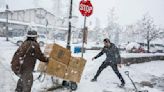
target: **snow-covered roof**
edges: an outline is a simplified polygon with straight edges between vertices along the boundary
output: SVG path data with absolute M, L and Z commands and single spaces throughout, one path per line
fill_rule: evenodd
M 24 22 L 12 20 L 7 21 L 10 23 L 23 25 L 31 25 L 31 23 Z M 41 27 L 46 28 L 46 26 L 45 25 L 37 24 L 33 24 L 33 26 Z M 6 19 L 0 19 L 0 22 L 6 22 Z M 47 26 L 47 28 L 56 28 L 52 26 L 51 26 Z
M 30 8 L 18 9 L 8 9 L 12 12 L 22 11 L 31 10 L 41 9 L 54 16 L 55 17 L 56 17 L 53 13 L 43 8 L 38 7 L 38 8 L 33 7 L 35 8 Z M 0 12 L 5 12 L 5 7 L 4 9 L 0 9 Z
M 10 20 L 7 22 L 15 24 L 26 25 L 31 26 L 31 23 L 23 22 L 12 20 Z M 68 30 L 68 27 L 56 26 L 47 26 L 48 29 L 49 28 L 54 28 L 58 30 Z M 45 25 L 37 24 L 33 22 L 32 26 L 39 27 L 46 28 L 46 26 Z M 6 19 L 1 19 L 0 17 L 0 22 L 6 22 Z
M 8 20 L 9 23 L 12 23 L 24 25 L 29 25 L 29 23 L 22 22 L 13 20 Z M 6 19 L 0 19 L 0 22 L 6 22 Z

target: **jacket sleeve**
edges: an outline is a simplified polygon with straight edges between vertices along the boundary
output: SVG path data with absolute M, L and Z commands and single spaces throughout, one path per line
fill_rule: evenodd
M 42 52 L 38 43 L 34 43 L 35 45 L 35 57 L 41 61 L 44 62 L 48 62 L 48 58 L 44 56 L 44 54 Z
M 101 52 L 97 54 L 94 58 L 96 59 L 104 54 L 105 50 L 105 46 L 101 51 Z
M 116 46 L 115 49 L 115 55 L 116 63 L 119 64 L 121 63 L 121 57 L 119 51 L 119 50 Z

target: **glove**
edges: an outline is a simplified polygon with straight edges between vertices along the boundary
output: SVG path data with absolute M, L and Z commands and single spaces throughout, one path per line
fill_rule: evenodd
M 92 59 L 92 62 L 95 58 L 94 56 Z
M 48 65 L 49 61 L 49 57 L 46 57 L 46 62 Z
M 121 64 L 117 64 L 117 65 L 120 69 L 122 67 Z

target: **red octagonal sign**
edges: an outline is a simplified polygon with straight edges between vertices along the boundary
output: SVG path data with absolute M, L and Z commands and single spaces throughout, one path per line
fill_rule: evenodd
M 88 0 L 83 0 L 80 2 L 79 9 L 80 11 L 83 16 L 87 16 L 87 17 L 91 15 L 93 11 L 93 7 L 90 1 Z

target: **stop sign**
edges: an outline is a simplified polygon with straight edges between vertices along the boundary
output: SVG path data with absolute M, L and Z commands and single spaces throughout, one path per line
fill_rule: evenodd
M 86 0 L 81 0 L 83 1 L 80 1 L 79 9 L 81 13 L 83 16 L 87 16 L 87 17 L 91 15 L 93 11 L 93 7 L 90 1 L 88 0 L 84 1 Z

